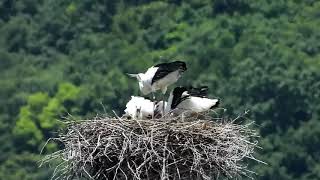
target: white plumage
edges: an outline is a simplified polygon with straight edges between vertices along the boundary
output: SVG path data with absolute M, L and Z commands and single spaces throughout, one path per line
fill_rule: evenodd
M 184 112 L 194 112 L 199 113 L 204 112 L 210 109 L 218 104 L 219 100 L 217 99 L 211 99 L 207 98 L 195 97 L 192 96 L 190 97 L 178 104 L 174 111 L 174 113 L 180 114 Z
M 148 69 L 145 73 L 133 74 L 128 74 L 132 77 L 136 77 L 138 81 L 139 85 L 139 88 L 143 95 L 146 95 L 152 92 L 154 92 L 160 89 L 162 87 L 157 86 L 153 86 L 151 85 L 152 81 L 152 79 L 154 76 L 158 68 L 159 67 L 153 67 L 153 66 L 149 68 Z
M 208 110 L 218 106 L 219 104 L 219 99 L 211 99 L 207 98 L 207 87 L 198 88 L 194 88 L 190 87 L 189 89 L 184 87 L 176 87 L 170 94 L 168 101 L 168 103 L 165 109 L 166 112 L 172 111 L 174 113 L 173 114 L 177 115 L 181 114 L 185 112 L 191 112 L 200 113 Z
M 133 119 L 150 119 L 153 117 L 154 113 L 154 103 L 151 101 L 142 97 L 135 96 L 131 96 L 131 100 L 126 104 L 125 115 L 130 117 Z

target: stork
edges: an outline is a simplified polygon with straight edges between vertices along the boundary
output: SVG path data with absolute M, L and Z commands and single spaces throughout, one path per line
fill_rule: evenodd
M 129 76 L 137 78 L 137 79 L 139 83 L 139 88 L 143 95 L 148 95 L 146 94 L 152 93 L 153 97 L 153 99 L 155 99 L 154 92 L 158 91 L 156 90 L 161 90 L 163 94 L 163 100 L 168 87 L 178 81 L 179 78 L 181 77 L 182 73 L 186 71 L 187 69 L 186 63 L 181 61 L 175 61 L 173 62 L 165 63 L 161 63 L 153 66 L 149 68 L 148 69 L 145 73 L 132 74 L 128 74 Z M 165 108 L 164 105 L 165 105 L 163 102 L 163 112 Z
M 218 99 L 209 99 L 207 96 L 208 87 L 204 86 L 199 88 L 195 88 L 191 86 L 187 88 L 185 87 L 177 87 L 171 92 L 169 97 L 167 106 L 165 111 L 171 111 L 176 115 L 178 115 L 182 113 L 187 111 L 191 112 L 200 113 L 219 106 L 220 100 Z
M 129 117 L 133 119 L 151 119 L 154 115 L 154 103 L 151 101 L 142 97 L 136 96 L 131 96 L 131 100 L 126 104 L 125 114 L 124 115 L 125 117 Z
M 186 63 L 181 61 L 173 61 L 175 62 L 164 63 L 158 64 L 151 67 L 144 73 L 132 74 L 128 74 L 129 76 L 137 78 L 139 85 L 140 90 L 144 96 L 145 95 L 146 95 L 152 92 L 152 93 L 158 91 L 156 90 L 161 90 L 164 95 L 167 91 L 167 87 L 176 82 L 181 76 L 183 72 L 187 70 Z

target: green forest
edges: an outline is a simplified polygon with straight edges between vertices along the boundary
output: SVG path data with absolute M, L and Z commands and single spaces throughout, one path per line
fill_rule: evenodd
M 0 0 L 0 153 L 0 179 L 13 180 L 49 180 L 54 168 L 47 166 L 39 168 L 40 152 L 49 137 L 55 137 L 59 129 L 63 127 L 63 117 L 71 116 L 78 119 L 91 118 L 97 115 L 112 114 L 112 110 L 121 115 L 130 96 L 139 94 L 137 82 L 126 75 L 126 73 L 138 73 L 157 63 L 181 60 L 187 62 L 188 70 L 179 81 L 179 85 L 209 85 L 209 96 L 221 98 L 221 106 L 227 109 L 226 113 L 231 119 L 246 110 L 251 110 L 248 119 L 254 121 L 261 137 L 259 144 L 262 148 L 257 151 L 256 157 L 268 164 L 250 163 L 250 168 L 257 173 L 255 179 L 268 180 L 320 180 L 320 11 L 320 1 L 312 0 L 157 0 Z M 62 147 L 52 141 L 43 149 L 43 154 L 53 152 Z

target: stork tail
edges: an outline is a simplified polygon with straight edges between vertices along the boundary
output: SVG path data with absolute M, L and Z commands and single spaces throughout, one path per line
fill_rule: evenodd
M 127 75 L 131 77 L 138 78 L 138 74 L 134 74 L 126 73 Z
M 139 81 L 141 81 L 141 76 L 140 78 L 139 74 L 133 74 L 127 73 L 128 76 L 135 78 Z

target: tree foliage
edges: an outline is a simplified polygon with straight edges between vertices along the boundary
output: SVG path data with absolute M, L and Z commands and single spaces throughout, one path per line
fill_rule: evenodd
M 249 0 L 157 0 L 100 0 L 96 1 L 84 0 L 36 0 L 18 1 L 2 0 L 0 4 L 0 93 L 0 144 L 0 179 L 48 179 L 47 173 L 51 169 L 38 169 L 35 165 L 40 149 L 49 137 L 63 125 L 57 120 L 69 113 L 77 117 L 85 118 L 115 110 L 118 114 L 122 113 L 126 102 L 132 94 L 139 94 L 136 82 L 124 74 L 141 72 L 153 64 L 178 59 L 186 61 L 190 68 L 178 84 L 210 85 L 210 96 L 222 98 L 222 105 L 228 109 L 227 113 L 233 116 L 246 109 L 251 109 L 251 119 L 255 120 L 263 140 L 260 145 L 264 148 L 256 154 L 269 165 L 250 164 L 259 173 L 257 179 L 319 179 L 320 175 L 319 153 L 320 77 L 320 30 L 320 2 L 313 0 L 263 0 L 259 1 Z M 59 148 L 56 144 L 51 144 L 47 150 Z

